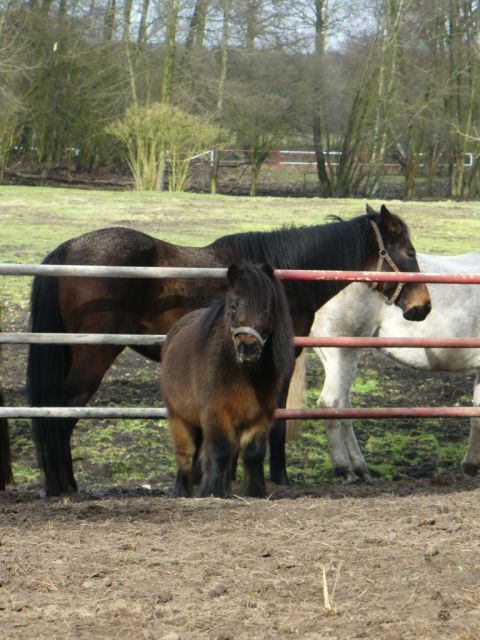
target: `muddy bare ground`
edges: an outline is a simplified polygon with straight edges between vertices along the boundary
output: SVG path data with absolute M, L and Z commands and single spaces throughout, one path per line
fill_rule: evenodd
M 275 638 L 412 640 L 438 638 L 472 640 L 480 637 L 480 480 L 465 478 L 454 471 L 447 475 L 413 478 L 373 485 L 344 486 L 334 482 L 301 484 L 282 489 L 271 485 L 269 500 L 244 499 L 240 485 L 235 489 L 239 497 L 224 501 L 213 499 L 171 500 L 166 493 L 171 479 L 165 477 L 151 490 L 131 487 L 111 489 L 107 476 L 100 478 L 101 489 L 90 490 L 88 476 L 79 495 L 68 499 L 40 499 L 38 487 L 12 490 L 0 496 L 0 639 L 138 638 L 174 640 Z M 367 364 L 386 367 L 385 400 L 394 405 L 402 393 L 409 404 L 453 404 L 471 390 L 471 376 L 425 376 L 421 378 L 382 359 Z M 113 378 L 102 387 L 97 401 L 100 405 L 122 393 L 143 393 L 142 400 L 155 405 L 156 382 L 119 386 L 139 363 L 126 355 Z M 5 389 L 10 404 L 23 402 L 22 362 L 8 350 L 5 355 L 10 376 Z M 442 434 L 454 440 L 469 427 L 465 421 Z M 429 467 L 413 470 L 411 475 L 428 475 Z
M 450 478 L 447 484 L 435 485 L 428 481 L 405 481 L 377 487 L 326 487 L 306 492 L 295 490 L 267 500 L 170 499 L 162 496 L 129 495 L 96 499 L 86 494 L 67 500 L 41 500 L 30 494 L 10 493 L 0 498 L 1 537 L 0 552 L 0 638 L 67 638 L 236 639 L 265 638 L 346 639 L 363 638 L 398 639 L 451 638 L 469 640 L 479 637 L 480 621 L 480 484 L 476 481 Z
M 244 499 L 240 485 L 235 488 L 238 497 L 231 500 L 201 499 L 173 500 L 167 496 L 173 469 L 155 479 L 150 490 L 134 484 L 113 489 L 107 465 L 91 465 L 87 456 L 77 462 L 77 467 L 87 467 L 78 497 L 46 500 L 40 497 L 40 485 L 11 489 L 0 496 L 0 640 L 89 639 L 239 640 L 262 639 L 350 640 L 364 638 L 385 640 L 480 639 L 480 479 L 459 476 L 459 458 L 449 472 L 438 476 L 429 457 L 404 462 L 397 482 L 379 482 L 375 485 L 345 486 L 333 480 L 301 482 L 301 472 L 310 465 L 307 452 L 297 463 L 296 483 L 284 489 L 269 484 L 269 500 Z M 363 364 L 382 373 L 382 399 L 374 398 L 372 404 L 444 405 L 467 404 L 473 376 L 413 373 L 371 353 Z M 100 406 L 121 400 L 131 407 L 139 402 L 152 406 L 158 404 L 157 366 L 127 352 L 121 356 L 94 401 Z M 4 348 L 3 383 L 7 405 L 20 405 L 25 403 L 25 348 Z M 458 442 L 468 432 L 468 421 L 443 421 L 437 435 L 445 442 Z M 23 329 L 25 321 L 20 311 L 11 328 Z M 130 447 L 142 450 L 134 440 Z

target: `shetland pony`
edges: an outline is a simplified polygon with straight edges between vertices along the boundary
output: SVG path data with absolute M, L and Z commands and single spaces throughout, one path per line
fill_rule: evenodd
M 228 290 L 210 308 L 193 311 L 177 322 L 168 334 L 162 352 L 161 390 L 168 412 L 168 421 L 175 448 L 177 471 L 174 496 L 192 496 L 194 457 L 201 440 L 201 465 L 202 473 L 201 496 L 227 497 L 231 495 L 231 474 L 234 461 L 241 449 L 245 474 L 247 496 L 265 497 L 266 489 L 262 460 L 257 460 L 258 450 L 252 444 L 257 434 L 266 434 L 272 422 L 282 388 L 291 375 L 294 363 L 293 328 L 284 289 L 269 265 L 258 266 L 247 263 L 240 266 L 231 265 L 227 272 Z

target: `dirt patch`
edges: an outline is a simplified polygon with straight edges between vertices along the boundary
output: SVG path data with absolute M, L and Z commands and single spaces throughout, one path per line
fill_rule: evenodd
M 167 497 L 173 474 L 173 459 L 158 463 L 170 446 L 166 431 L 153 424 L 150 432 L 116 428 L 111 439 L 93 439 L 106 432 L 100 423 L 83 421 L 76 430 L 76 472 L 85 491 L 69 499 L 40 499 L 41 481 L 24 482 L 19 489 L 0 494 L 0 638 L 7 640 L 142 638 L 150 640 L 243 640 L 258 639 L 355 640 L 362 638 L 389 640 L 477 640 L 480 626 L 480 533 L 480 480 L 457 475 L 462 453 L 449 457 L 448 473 L 439 473 L 440 460 L 433 449 L 419 451 L 419 440 L 411 439 L 411 450 L 392 466 L 399 481 L 347 487 L 320 473 L 318 444 L 306 439 L 292 465 L 293 486 L 281 488 L 269 484 L 269 500 L 237 499 L 223 501 L 212 499 L 173 500 Z M 468 404 L 472 386 L 471 376 L 434 374 L 409 371 L 369 351 L 361 368 L 380 373 L 381 397 L 362 396 L 357 405 L 438 405 Z M 127 351 L 115 364 L 93 401 L 97 404 L 158 405 L 158 367 Z M 356 428 L 370 464 L 378 453 L 369 444 L 373 431 L 384 444 L 391 432 L 431 433 L 442 443 L 464 443 L 469 421 L 448 420 L 431 422 L 362 423 Z M 4 351 L 5 396 L 9 406 L 25 403 L 25 347 L 7 347 Z M 26 467 L 34 465 L 27 422 L 12 424 L 14 460 Z M 138 455 L 138 473 L 114 487 L 112 471 L 123 451 Z M 310 387 L 322 384 L 319 366 L 310 363 Z M 395 452 L 380 444 L 380 454 L 391 456 Z M 17 321 L 20 328 L 24 321 L 19 310 Z M 242 497 L 242 486 L 236 485 L 235 492 Z
M 160 468 L 150 491 L 134 480 L 114 489 L 106 460 L 99 464 L 86 453 L 75 464 L 87 491 L 68 499 L 39 499 L 39 482 L 30 490 L 12 490 L 0 496 L 0 610 L 2 639 L 99 638 L 138 638 L 171 640 L 271 638 L 321 640 L 376 638 L 398 640 L 446 638 L 476 640 L 480 621 L 480 566 L 476 560 L 480 547 L 480 480 L 458 476 L 459 459 L 453 461 L 451 473 L 440 475 L 429 455 L 404 459 L 397 471 L 400 476 L 431 476 L 367 485 L 347 486 L 331 481 L 301 481 L 302 473 L 313 466 L 311 442 L 304 445 L 304 458 L 295 461 L 296 483 L 283 489 L 269 484 L 269 500 L 237 499 L 225 501 L 210 499 L 173 500 L 167 497 L 173 474 L 172 461 Z M 382 370 L 382 393 L 385 404 L 404 402 L 423 404 L 455 404 L 471 387 L 468 377 L 412 372 L 369 352 L 362 366 Z M 126 351 L 100 389 L 96 403 L 103 404 L 123 398 L 127 403 L 157 404 L 157 367 Z M 6 350 L 9 403 L 20 403 L 24 395 L 24 349 Z M 417 424 L 418 432 L 434 428 L 441 440 L 455 442 L 466 435 L 468 422 L 443 421 L 440 425 Z M 144 466 L 155 454 L 132 432 L 129 447 L 137 451 Z M 389 431 L 389 424 L 361 425 L 357 430 L 363 445 L 374 428 L 380 437 Z M 80 443 L 88 441 L 103 428 L 95 423 L 78 427 Z M 103 445 L 116 455 L 124 434 L 118 432 L 118 440 Z M 318 385 L 318 370 L 309 372 Z M 412 429 L 410 422 L 394 429 Z M 364 400 L 378 405 L 378 398 Z M 240 484 L 234 490 L 242 496 Z
M 170 499 L 159 496 L 128 495 L 96 498 L 85 494 L 70 500 L 39 500 L 32 494 L 11 493 L 0 497 L 1 540 L 0 549 L 0 606 L 3 638 L 135 638 L 191 640 L 202 638 L 242 640 L 257 638 L 355 639 L 360 638 L 404 639 L 455 638 L 459 640 L 477 639 L 480 617 L 480 568 L 475 561 L 479 551 L 480 484 L 476 481 L 451 478 L 447 485 L 435 485 L 428 481 L 385 484 L 380 487 L 312 488 L 309 496 L 263 500 Z
M 9 168 L 4 172 L 3 183 L 16 185 L 73 187 L 83 189 L 129 190 L 133 188 L 133 179 L 128 172 L 104 170 L 96 174 L 81 173 L 65 166 L 48 168 L 42 165 L 28 166 L 17 165 Z M 310 168 L 306 171 L 299 170 L 279 171 L 271 165 L 264 165 L 258 179 L 256 194 L 260 196 L 299 197 L 319 197 L 318 182 L 314 170 Z M 218 177 L 217 193 L 226 195 L 245 196 L 249 195 L 251 184 L 251 170 L 249 165 L 242 163 L 237 166 L 222 166 Z M 448 177 L 436 177 L 431 183 L 423 178 L 418 178 L 414 187 L 412 199 L 445 199 L 449 197 Z M 186 190 L 197 193 L 210 193 L 210 171 L 208 163 L 200 163 L 191 167 Z M 404 179 L 399 175 L 393 178 L 385 174 L 374 197 L 381 199 L 403 199 L 405 191 Z M 364 190 L 360 187 L 352 197 L 365 197 Z

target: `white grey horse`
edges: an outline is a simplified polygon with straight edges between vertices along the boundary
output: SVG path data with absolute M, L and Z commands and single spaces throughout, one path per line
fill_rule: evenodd
M 310 334 L 317 337 L 324 336 L 433 337 L 440 338 L 480 337 L 480 285 L 429 284 L 432 302 L 432 311 L 423 322 L 411 322 L 404 320 L 400 310 L 393 306 L 386 306 L 383 299 L 376 291 L 366 291 L 366 283 L 352 283 L 317 312 Z M 400 363 L 418 369 L 433 371 L 459 372 L 476 371 L 473 398 L 474 405 L 480 405 L 480 348 L 381 348 L 382 352 Z M 356 375 L 357 364 L 362 350 L 349 348 L 316 347 L 315 351 L 321 360 L 325 371 L 325 381 L 317 403 L 318 407 L 351 407 L 350 390 Z M 354 482 L 360 479 L 371 481 L 371 476 L 353 430 L 352 419 L 325 420 L 327 440 L 334 473 L 343 477 L 348 482 Z M 417 254 L 421 271 L 436 273 L 480 273 L 480 252 L 456 256 L 437 256 Z M 480 417 L 471 418 L 471 425 L 468 449 L 462 463 L 463 472 L 474 476 L 480 467 Z

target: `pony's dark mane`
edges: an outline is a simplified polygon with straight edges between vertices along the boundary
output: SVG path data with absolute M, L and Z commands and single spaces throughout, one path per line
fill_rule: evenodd
M 217 239 L 212 245 L 222 256 L 226 262 L 237 262 L 241 259 L 256 263 L 267 262 L 275 268 L 288 269 L 342 269 L 346 264 L 352 269 L 360 269 L 365 261 L 365 231 L 367 219 L 372 218 L 378 222 L 379 214 L 370 214 L 356 217 L 348 221 L 337 220 L 323 225 L 302 227 L 286 228 L 265 232 L 247 232 L 228 235 Z M 312 301 L 315 306 L 319 306 L 316 293 L 324 297 L 328 290 L 327 298 L 337 293 L 340 288 L 339 283 L 322 281 L 320 285 L 306 282 L 297 281 L 284 283 L 287 288 L 294 287 L 297 291 L 305 289 L 305 293 Z
M 199 326 L 201 339 L 204 340 L 208 339 L 210 333 L 218 318 L 222 316 L 225 306 L 226 298 L 225 294 L 215 299 L 210 307 L 206 308 L 201 318 Z

